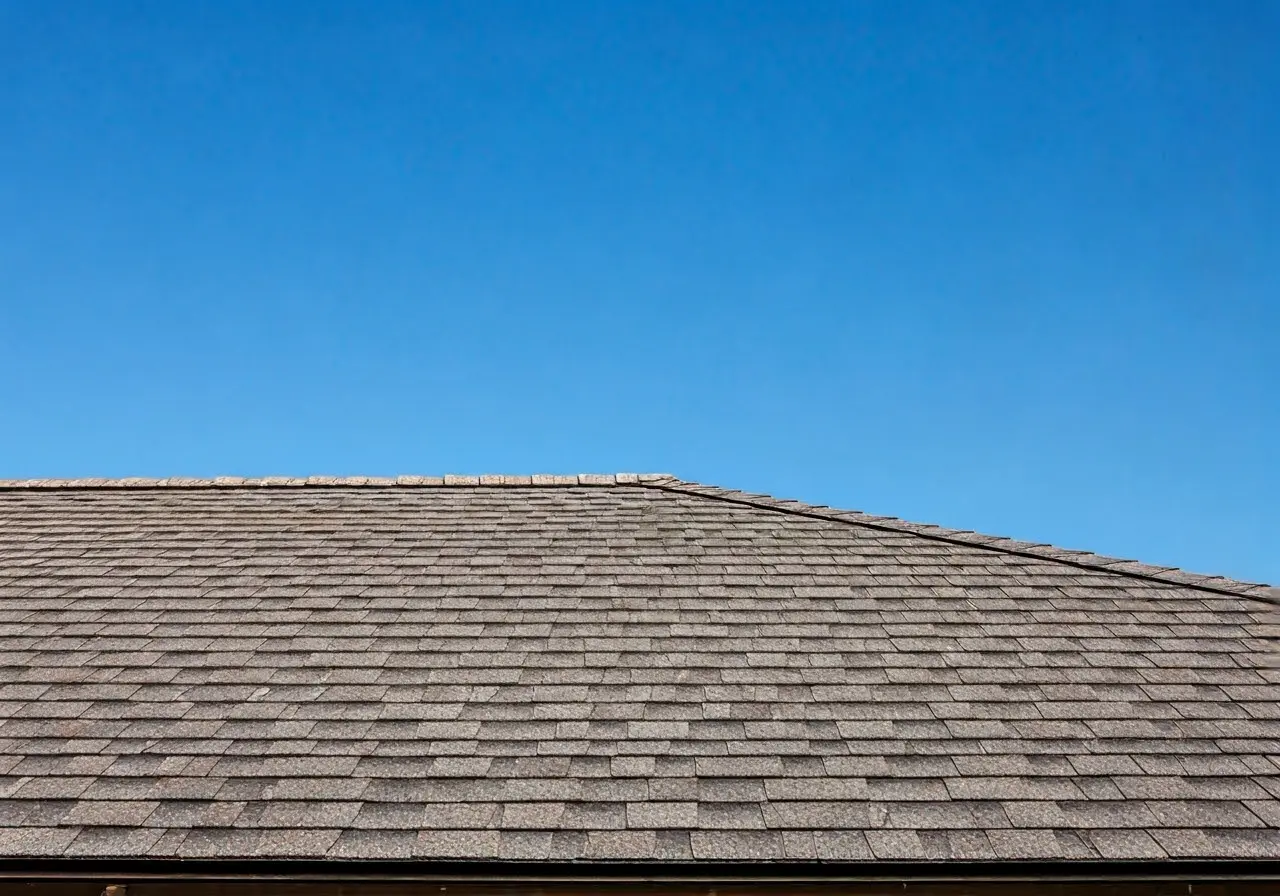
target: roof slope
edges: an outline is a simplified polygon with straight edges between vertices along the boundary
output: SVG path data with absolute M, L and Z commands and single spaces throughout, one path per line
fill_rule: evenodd
M 1267 665 L 1267 588 L 713 489 L 654 475 L 428 480 L 253 480 L 6 483 L 0 490 L 0 856 L 706 861 L 710 860 L 1280 858 L 1280 673 Z

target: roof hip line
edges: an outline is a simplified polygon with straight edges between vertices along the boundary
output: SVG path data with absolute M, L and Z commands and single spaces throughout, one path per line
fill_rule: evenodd
M 926 524 L 915 524 L 889 517 L 873 516 L 857 511 L 848 511 L 686 481 L 673 476 L 663 478 L 649 477 L 635 484 L 642 487 L 684 494 L 797 516 L 864 527 L 880 531 L 913 535 L 929 540 L 980 548 L 1000 553 L 1059 563 L 1079 569 L 1099 571 L 1160 584 L 1192 588 L 1233 597 L 1242 597 L 1273 606 L 1280 606 L 1280 589 L 1221 577 L 1206 577 L 1174 568 L 1160 567 L 1083 552 L 1069 550 Z

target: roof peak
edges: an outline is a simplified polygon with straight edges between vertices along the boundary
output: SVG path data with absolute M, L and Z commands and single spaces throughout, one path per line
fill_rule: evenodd
M 275 476 L 253 477 L 223 476 L 209 478 L 187 477 L 150 478 L 138 477 L 113 478 L 21 479 L 0 479 L 0 489 L 56 488 L 195 488 L 276 487 L 393 487 L 566 486 L 601 486 L 632 485 L 662 482 L 678 482 L 678 478 L 666 473 L 580 473 L 576 474 L 536 474 L 520 475 L 490 474 L 470 475 L 446 474 L 441 476 L 403 475 L 389 477 L 367 476 L 331 476 L 317 475 L 302 477 Z

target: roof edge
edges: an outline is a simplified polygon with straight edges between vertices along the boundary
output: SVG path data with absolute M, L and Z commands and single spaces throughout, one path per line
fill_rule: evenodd
M 900 891 L 904 881 L 917 883 L 976 882 L 1019 884 L 1038 882 L 1119 883 L 1196 880 L 1269 881 L 1280 879 L 1280 862 L 1272 859 L 1243 858 L 1091 859 L 996 859 L 904 860 L 882 859 L 845 860 L 797 859 L 638 860 L 380 859 L 324 859 L 283 856 L 268 858 L 87 857 L 1 856 L 0 882 L 16 880 L 98 880 L 115 877 L 122 880 L 246 883 L 253 881 L 310 883 L 392 881 L 458 885 L 506 883 L 531 884 L 783 884 L 792 882 L 876 884 L 876 891 L 889 881 Z
M 1155 566 L 1134 561 L 1052 546 L 935 525 L 910 522 L 893 517 L 868 514 L 860 511 L 835 509 L 831 507 L 697 483 L 668 476 L 649 478 L 638 484 L 647 487 L 682 493 L 795 515 L 860 526 L 883 531 L 915 535 L 926 539 L 980 548 L 996 552 L 1061 563 L 1078 568 L 1115 574 L 1164 584 L 1195 588 L 1221 594 L 1248 598 L 1280 606 L 1280 588 L 1218 576 L 1207 576 L 1188 572 L 1177 568 Z
M 13 479 L 0 479 L 0 490 L 39 489 L 202 488 L 283 487 L 398 487 L 597 486 L 635 485 L 658 481 L 679 481 L 669 473 L 581 473 L 580 474 L 480 475 L 447 474 L 442 476 L 402 475 L 391 477 L 357 476 L 321 476 L 294 477 L 278 476 L 254 477 L 221 476 L 210 478 L 180 477 L 158 478 L 129 477 L 125 478 Z

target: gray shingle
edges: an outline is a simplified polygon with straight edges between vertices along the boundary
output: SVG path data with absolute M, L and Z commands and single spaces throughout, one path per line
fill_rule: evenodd
M 640 802 L 628 804 L 626 808 L 626 821 L 628 828 L 644 829 L 649 828 L 657 829 L 668 828 L 694 828 L 698 826 L 698 802 Z
M 334 846 L 341 832 L 337 830 L 321 830 L 293 828 L 282 830 L 263 830 L 255 848 L 254 855 L 261 857 L 304 858 L 327 854 Z
M 418 833 L 413 852 L 415 857 L 450 859 L 486 859 L 511 856 L 500 849 L 499 832 L 495 831 L 449 830 L 425 830 Z
M 0 854 L 11 856 L 54 856 L 63 854 L 81 832 L 80 828 L 58 828 L 21 827 L 0 829 Z
M 668 861 L 692 861 L 694 857 L 692 851 L 689 832 L 673 830 L 658 830 L 655 836 L 655 851 L 653 855 L 653 859 Z
M 1202 830 L 1159 830 L 1151 832 L 1162 848 L 1173 858 L 1268 858 L 1274 856 L 1280 848 L 1280 831 L 1273 829 L 1262 830 L 1206 829 Z
M 894 801 L 921 800 L 925 801 L 944 800 L 952 797 L 948 793 L 948 784 L 936 779 L 886 778 L 882 779 L 867 779 L 867 795 L 871 800 Z M 993 798 L 990 794 L 982 793 L 974 797 L 981 799 Z
M 705 860 L 765 860 L 781 855 L 781 835 L 775 832 L 755 831 L 712 831 L 698 830 L 690 833 L 694 858 Z
M 997 858 L 996 854 L 989 841 L 986 832 L 980 831 L 948 831 L 946 835 L 950 856 L 955 859 L 966 860 L 989 860 Z
M 746 830 L 761 829 L 765 827 L 760 804 L 753 802 L 699 802 L 697 812 L 697 827 L 706 830 Z
M 998 858 L 1017 860 L 1058 858 L 1063 856 L 1063 849 L 1053 831 L 1045 830 L 996 830 L 987 832 L 987 838 Z
M 1098 830 L 1087 833 L 1089 840 L 1102 857 L 1108 859 L 1166 859 L 1168 855 L 1146 830 Z
M 914 831 L 892 831 L 876 830 L 865 833 L 872 852 L 877 859 L 892 860 L 918 860 L 926 858 L 927 854 L 918 834 Z
M 587 847 L 583 857 L 593 859 L 647 859 L 653 856 L 657 847 L 656 833 L 649 831 L 592 831 L 587 834 Z
M 544 860 L 549 858 L 553 833 L 545 831 L 502 831 L 499 837 L 497 856 L 502 859 L 513 860 Z
M 587 833 L 578 831 L 553 831 L 549 848 L 548 859 L 562 861 L 570 861 L 582 858 L 587 850 Z
M 819 831 L 813 833 L 818 859 L 825 861 L 864 861 L 872 859 L 873 855 L 862 831 Z
M 193 828 L 187 832 L 177 850 L 178 855 L 184 858 L 226 858 L 249 857 L 256 855 L 258 843 L 262 835 L 262 831 L 252 830 L 239 830 L 227 828 Z
M 1252 816 L 1256 815 L 1240 802 L 1229 800 L 1150 800 L 1142 803 L 1155 819 L 1155 826 L 1174 828 L 1250 828 L 1263 826 Z
M 824 829 L 848 830 L 853 829 L 865 829 L 870 822 L 867 802 L 811 801 L 778 801 L 763 805 L 763 813 L 766 826 L 770 828 L 819 830 Z
M 265 828 L 317 828 L 324 827 L 340 829 L 352 823 L 361 811 L 362 804 L 354 802 L 308 800 L 306 801 L 272 802 L 267 807 L 260 820 L 261 826 Z
M 351 823 L 352 827 L 359 830 L 415 830 L 424 827 L 425 813 L 425 805 L 420 803 L 376 803 L 370 802 L 362 804 L 357 814 Z
M 416 831 L 400 830 L 361 830 L 350 829 L 343 831 L 328 851 L 327 856 L 335 858 L 378 859 L 410 859 L 414 854 L 419 835 Z
M 537 802 L 533 803 L 509 803 L 502 808 L 501 825 L 504 829 L 522 829 L 545 830 L 559 827 L 565 813 L 565 804 L 558 802 Z
M 148 828 L 99 826 L 82 829 L 64 850 L 67 856 L 97 856 L 108 855 L 125 857 L 136 856 L 146 856 L 163 834 L 165 830 Z

